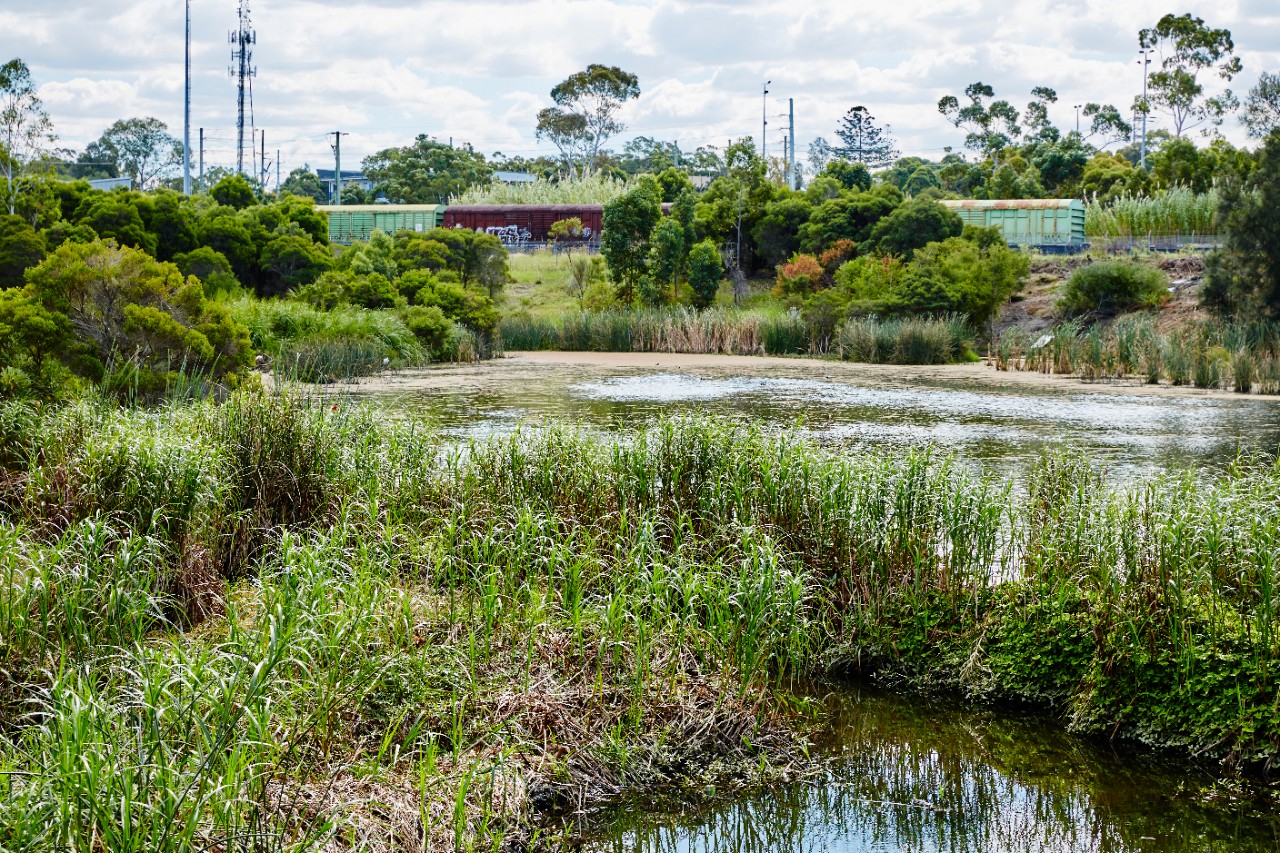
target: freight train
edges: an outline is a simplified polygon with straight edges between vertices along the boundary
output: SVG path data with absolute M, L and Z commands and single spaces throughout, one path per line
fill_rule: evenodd
M 380 205 L 319 206 L 328 216 L 330 242 L 343 245 L 367 241 L 375 229 L 390 234 L 403 230 L 425 232 L 437 227 L 462 228 L 494 234 L 508 247 L 545 243 L 552 223 L 574 217 L 583 222 L 585 241 L 597 244 L 602 229 L 603 209 L 601 205 Z M 956 212 L 966 224 L 999 227 L 1010 245 L 1052 252 L 1081 251 L 1085 246 L 1085 205 L 1074 199 L 1032 199 L 1028 200 L 978 200 L 944 201 L 940 204 Z
M 546 242 L 549 230 L 556 221 L 572 218 L 581 220 L 584 230 L 583 239 L 591 243 L 597 242 L 602 228 L 603 206 L 597 205 L 381 205 L 318 206 L 328 217 L 330 242 L 345 245 L 367 241 L 375 229 L 390 234 L 403 230 L 425 232 L 437 227 L 462 228 L 494 234 L 508 246 Z

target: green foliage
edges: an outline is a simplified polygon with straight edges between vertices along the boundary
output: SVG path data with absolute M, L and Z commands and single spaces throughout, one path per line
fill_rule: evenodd
M 202 281 L 207 299 L 222 298 L 240 295 L 242 289 L 232 270 L 231 265 L 224 255 L 206 246 L 202 246 L 190 252 L 176 256 L 173 262 L 184 276 L 193 276 Z
M 625 193 L 628 188 L 627 181 L 605 174 L 597 173 L 583 177 L 550 181 L 541 178 L 531 183 L 509 184 L 494 182 L 487 184 L 478 184 L 450 198 L 449 204 L 469 205 L 474 204 L 562 205 L 577 204 L 604 204 Z
M 690 251 L 688 259 L 688 280 L 693 293 L 693 305 L 700 309 L 705 309 L 713 303 L 724 273 L 723 261 L 718 248 L 713 241 L 705 240 L 694 245 Z
M 634 299 L 641 279 L 647 275 L 652 233 L 663 216 L 655 181 L 653 186 L 641 183 L 627 193 L 605 204 L 603 211 L 603 231 L 601 239 L 601 253 L 608 264 L 611 276 L 617 287 L 619 299 L 626 305 Z
M 1134 196 L 1121 191 L 1109 200 L 1094 200 L 1086 206 L 1086 235 L 1092 237 L 1141 237 L 1175 235 L 1211 235 L 1217 233 L 1217 211 L 1219 204 L 1219 193 L 1215 190 L 1200 195 L 1187 188 L 1175 188 L 1150 196 Z
M 439 308 L 450 321 L 455 321 L 479 332 L 490 332 L 497 326 L 498 312 L 492 300 L 484 294 L 464 287 L 460 283 L 439 279 L 427 272 L 417 271 L 404 274 L 397 283 L 403 291 L 412 292 L 412 301 L 415 305 Z
M 870 252 L 883 255 L 894 255 L 909 259 L 914 251 L 923 248 L 927 243 L 940 242 L 951 237 L 958 237 L 964 229 L 964 224 L 958 214 L 929 199 L 914 199 L 905 203 L 877 222 L 870 234 L 868 248 Z
M 327 204 L 329 201 L 327 188 L 321 182 L 317 174 L 313 172 L 308 163 L 303 166 L 293 169 L 286 178 L 279 191 L 281 196 L 288 195 L 311 199 L 318 204 Z
M 1252 317 L 1280 318 L 1280 218 L 1275 214 L 1280 207 L 1280 130 L 1270 135 L 1259 153 L 1257 168 L 1247 182 L 1228 181 L 1220 188 L 1218 216 L 1225 245 L 1209 254 L 1206 264 L 1206 278 L 1201 294 L 1201 302 L 1218 311 Z
M 845 160 L 840 159 L 832 159 L 817 176 L 834 179 L 846 190 L 869 191 L 874 183 L 866 162 L 856 159 Z
M 182 162 L 182 146 L 180 141 L 167 132 L 169 127 L 156 117 L 136 117 L 116 121 L 101 135 L 94 148 L 94 156 L 112 163 L 111 170 L 119 175 L 130 177 L 137 189 L 150 189 Z
M 26 220 L 18 216 L 0 214 L 0 289 L 23 286 L 25 270 L 39 263 L 46 254 L 46 246 L 45 241 Z
M 393 366 L 407 366 L 423 362 L 425 355 L 422 345 L 395 311 L 368 310 L 341 304 L 329 310 L 321 310 L 298 300 L 263 300 L 244 298 L 230 304 L 233 317 L 248 328 L 254 348 L 273 357 L 277 373 L 307 381 L 346 379 L 384 370 L 384 358 Z M 327 273 L 308 287 L 313 287 L 336 274 Z
M 85 360 L 77 360 L 74 346 L 64 353 L 77 373 L 99 379 L 106 365 L 113 362 L 130 370 L 129 381 L 137 384 L 133 390 L 145 396 L 159 393 L 180 371 L 234 382 L 252 358 L 245 329 L 234 322 L 223 306 L 206 300 L 201 283 L 194 278 L 185 279 L 174 265 L 158 262 L 141 251 L 107 241 L 90 244 L 65 244 L 27 274 L 29 292 L 46 312 L 67 318 Z
M 147 230 L 140 209 L 139 196 L 117 191 L 87 196 L 75 213 L 76 223 L 89 227 L 103 239 L 113 239 L 120 245 L 134 247 L 154 256 L 158 245 L 158 237 Z
M 968 229 L 964 235 L 929 244 L 916 252 L 909 264 L 893 258 L 862 257 L 844 264 L 836 273 L 836 282 L 847 300 L 849 313 L 889 315 L 913 313 L 938 314 L 961 314 L 977 325 L 985 324 L 1005 301 L 1020 288 L 1031 266 L 1027 255 L 1008 248 L 994 229 Z
M 675 301 L 677 288 L 685 268 L 690 247 L 686 243 L 684 228 L 675 219 L 663 218 L 658 222 L 651 235 L 651 245 L 648 266 L 650 273 L 663 292 L 661 301 Z
M 263 249 L 258 261 L 262 269 L 269 277 L 261 289 L 264 295 L 280 295 L 315 280 L 319 275 L 333 266 L 333 259 L 325 248 L 314 243 L 309 237 L 290 234 L 283 234 L 274 238 Z
M 210 188 L 209 194 L 218 204 L 238 210 L 250 207 L 257 203 L 257 198 L 253 188 L 243 175 L 233 174 L 222 178 Z
M 965 318 L 952 315 L 941 319 L 857 317 L 848 319 L 833 328 L 829 349 L 845 360 L 867 363 L 914 364 L 944 364 L 970 360 L 973 333 Z M 817 301 L 829 294 L 819 294 L 813 301 Z
M 901 192 L 891 185 L 881 185 L 868 192 L 846 193 L 817 205 L 808 221 L 799 230 L 801 250 L 810 253 L 817 253 L 842 240 L 849 240 L 860 244 L 868 239 L 874 226 L 902 203 L 903 199 Z
M 1069 314 L 1097 313 L 1103 314 L 1155 307 L 1168 299 L 1168 276 L 1157 268 L 1137 261 L 1099 261 L 1077 268 L 1065 284 L 1059 303 L 1060 307 Z
M 1163 16 L 1154 27 L 1143 29 L 1139 34 L 1140 48 L 1155 48 L 1160 59 L 1159 69 L 1149 74 L 1147 102 L 1139 106 L 1144 109 L 1160 109 L 1171 117 L 1175 137 L 1182 137 L 1184 131 L 1206 123 L 1212 126 L 1220 125 L 1227 113 L 1235 109 L 1238 103 L 1229 89 L 1219 95 L 1206 97 L 1199 74 L 1210 71 L 1228 83 L 1242 69 L 1240 59 L 1236 55 L 1230 30 L 1209 28 L 1203 20 L 1188 13 L 1178 16 L 1170 13 Z
M 812 214 L 812 206 L 804 195 L 787 193 L 770 202 L 750 232 L 761 262 L 767 266 L 778 266 L 800 250 L 800 231 Z
M 467 145 L 454 147 L 420 134 L 410 146 L 384 149 L 364 159 L 363 173 L 376 184 L 375 191 L 384 194 L 392 203 L 415 204 L 440 204 L 463 193 L 473 186 L 485 184 L 493 171 L 482 156 Z

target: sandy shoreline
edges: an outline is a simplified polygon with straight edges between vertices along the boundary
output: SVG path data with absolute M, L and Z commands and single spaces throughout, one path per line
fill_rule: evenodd
M 594 370 L 613 375 L 656 370 L 697 374 L 706 372 L 721 376 L 727 371 L 746 376 L 770 376 L 821 379 L 871 386 L 985 385 L 994 389 L 1096 394 L 1173 397 L 1243 401 L 1277 401 L 1280 397 L 1180 386 L 1146 384 L 1141 378 L 1087 382 L 1076 377 L 1025 371 L 999 371 L 986 362 L 945 365 L 880 365 L 798 357 L 742 356 L 710 354 L 535 351 L 510 353 L 492 361 L 464 365 L 452 364 L 392 372 L 363 378 L 346 387 L 366 393 L 401 392 L 466 384 L 475 387 L 504 384 L 523 377 L 536 382 L 539 372 L 561 368 Z

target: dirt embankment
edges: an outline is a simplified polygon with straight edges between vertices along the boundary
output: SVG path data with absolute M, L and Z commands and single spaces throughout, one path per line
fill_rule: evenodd
M 1056 306 L 1062 286 L 1075 269 L 1097 262 L 1095 258 L 1087 256 L 1047 256 L 1034 259 L 1027 285 L 1001 311 L 994 324 L 997 336 L 1006 328 L 1021 327 L 1030 334 L 1044 331 L 1065 319 Z M 1197 295 L 1202 282 L 1205 267 L 1203 255 L 1159 257 L 1155 262 L 1156 266 L 1170 276 L 1171 299 L 1159 310 L 1158 326 L 1164 330 L 1201 316 Z

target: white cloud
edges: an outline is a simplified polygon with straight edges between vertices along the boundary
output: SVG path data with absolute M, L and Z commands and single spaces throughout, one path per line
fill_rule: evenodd
M 534 117 L 554 83 L 591 62 L 619 65 L 639 75 L 644 94 L 625 111 L 632 133 L 679 140 L 687 148 L 760 132 L 760 83 L 771 78 L 769 139 L 780 150 L 787 98 L 795 98 L 800 150 L 816 135 L 830 136 L 840 116 L 853 104 L 865 104 L 892 127 L 904 152 L 936 156 L 944 146 L 959 146 L 963 138 L 935 110 L 938 98 L 979 79 L 996 86 L 998 94 L 1021 106 L 1033 85 L 1052 85 L 1061 97 L 1051 115 L 1062 127 L 1074 124 L 1074 104 L 1095 101 L 1127 106 L 1140 88 L 1136 33 L 1168 11 L 1165 0 L 1044 0 L 1015 4 L 978 0 L 923 0 L 913 4 L 836 0 L 697 2 L 693 0 L 274 0 L 255 9 L 257 76 L 252 83 L 256 125 L 265 128 L 269 150 L 279 146 L 286 166 L 331 163 L 327 132 L 345 130 L 343 163 L 353 163 L 381 148 L 410 142 L 418 133 L 469 141 L 482 151 L 527 154 L 552 150 L 534 139 Z M 154 114 L 182 133 L 183 0 L 123 0 L 104 15 L 101 1 L 5 0 L 0 29 L 31 67 L 63 143 L 81 148 L 117 118 Z M 206 127 L 207 164 L 234 159 L 235 97 L 225 33 L 235 26 L 235 3 L 194 1 L 193 127 Z M 1202 13 L 1212 25 L 1231 28 L 1246 69 L 1233 87 L 1243 93 L 1262 70 L 1280 70 L 1280 12 L 1274 0 L 1230 0 Z M 1236 142 L 1244 138 L 1232 121 L 1223 132 Z

